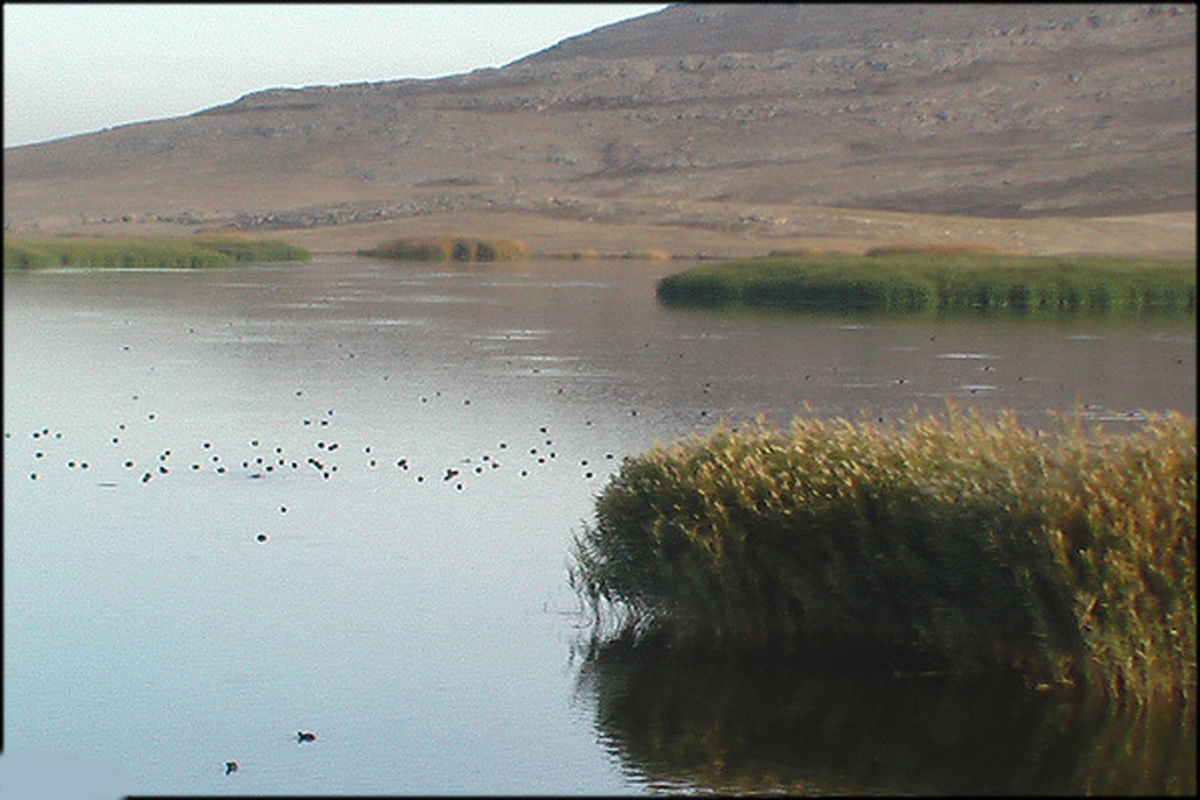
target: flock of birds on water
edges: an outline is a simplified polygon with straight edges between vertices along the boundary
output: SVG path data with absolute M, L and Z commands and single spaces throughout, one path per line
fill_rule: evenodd
M 417 456 L 372 445 L 343 446 L 338 435 L 335 408 L 296 419 L 310 444 L 298 450 L 294 445 L 276 444 L 265 437 L 251 438 L 236 448 L 237 456 L 226 457 L 230 450 L 209 438 L 196 437 L 191 443 L 161 448 L 146 446 L 147 432 L 165 421 L 158 412 L 124 415 L 101 444 L 108 452 L 101 455 L 84 454 L 72 431 L 44 425 L 27 433 L 32 464 L 28 480 L 49 487 L 53 470 L 89 477 L 101 488 L 152 485 L 185 473 L 260 480 L 297 474 L 329 481 L 347 473 L 338 466 L 360 467 L 373 472 L 388 470 L 411 479 L 416 484 L 444 485 L 460 492 L 466 490 L 471 476 L 480 476 L 516 464 L 511 470 L 522 478 L 533 476 L 540 466 L 566 466 L 569 459 L 560 455 L 548 423 L 522 433 L 520 445 L 516 440 L 497 440 L 492 451 L 447 461 L 424 463 Z M 614 465 L 618 456 L 609 451 L 598 457 L 574 459 L 580 477 L 588 481 L 604 475 L 601 464 Z M 422 405 L 458 404 L 440 390 L 414 398 Z M 299 745 L 317 741 L 316 733 L 300 729 L 295 736 Z M 272 538 L 266 531 L 254 527 L 252 540 L 265 545 Z M 224 775 L 230 775 L 242 769 L 237 759 L 224 762 Z M 20 443 L 11 430 L 5 430 L 6 450 Z M 278 505 L 278 513 L 287 514 L 288 505 Z M 461 406 L 471 406 L 470 399 L 462 399 Z M 296 397 L 304 396 L 303 390 L 295 390 Z
M 312 451 L 302 453 L 255 438 L 247 442 L 249 450 L 228 461 L 212 441 L 203 438 L 199 443 L 200 450 L 183 459 L 187 465 L 179 466 L 179 452 L 167 447 L 149 457 L 134 457 L 120 453 L 124 435 L 132 430 L 131 422 L 117 423 L 109 442 L 118 453 L 114 458 L 127 475 L 126 480 L 146 484 L 184 470 L 195 473 L 208 472 L 260 480 L 270 475 L 309 470 L 328 481 L 339 472 L 339 456 L 346 452 L 334 436 L 316 435 Z M 359 461 L 371 470 L 387 467 L 413 475 L 416 483 L 439 481 L 452 484 L 457 491 L 464 491 L 466 476 L 499 469 L 511 459 L 520 462 L 519 476 L 528 477 L 539 466 L 559 459 L 548 425 L 540 425 L 533 439 L 523 443 L 524 454 L 504 440 L 497 441 L 494 453 L 486 452 L 474 457 L 464 457 L 433 469 L 417 469 L 414 456 L 392 453 L 389 457 L 373 445 L 363 445 Z M 35 466 L 28 476 L 33 482 L 43 479 L 56 461 L 68 470 L 95 474 L 99 465 L 111 466 L 113 460 L 89 459 L 72 452 L 62 430 L 43 427 L 29 433 L 35 445 L 31 455 Z M 599 461 L 614 461 L 614 453 L 606 452 L 602 459 L 580 458 L 578 464 L 582 478 L 596 479 Z M 302 419 L 302 425 L 320 430 L 331 425 L 336 410 L 330 409 L 319 417 Z M 113 489 L 120 481 L 108 479 L 96 481 L 99 486 Z M 151 424 L 159 417 L 153 411 L 144 418 Z M 431 398 L 421 395 L 420 402 L 427 403 Z M 14 433 L 6 431 L 4 437 L 11 440 Z
M 321 414 L 302 418 L 300 424 L 311 431 L 312 450 L 303 454 L 258 438 L 250 439 L 238 457 L 227 460 L 213 441 L 204 438 L 192 443 L 190 455 L 179 465 L 180 448 L 164 448 L 149 455 L 136 456 L 126 450 L 138 447 L 139 434 L 162 419 L 154 411 L 143 415 L 144 425 L 135 424 L 130 417 L 116 424 L 107 443 L 113 450 L 100 458 L 80 455 L 69 431 L 44 426 L 28 433 L 34 467 L 29 474 L 30 481 L 45 483 L 55 465 L 72 473 L 107 478 L 95 481 L 99 487 L 114 488 L 120 484 L 145 485 L 185 472 L 238 477 L 254 480 L 308 471 L 327 481 L 339 474 L 339 460 L 348 454 L 335 435 L 335 409 L 330 408 Z M 519 464 L 517 471 L 522 479 L 531 476 L 537 467 L 567 460 L 559 458 L 549 425 L 540 425 L 520 447 L 503 440 L 497 442 L 494 451 L 419 470 L 415 456 L 393 453 L 385 458 L 381 449 L 367 444 L 351 459 L 370 470 L 388 469 L 410 476 L 416 484 L 439 483 L 463 492 L 469 475 L 481 475 L 499 469 L 512 460 Z M 597 477 L 600 462 L 615 462 L 616 456 L 610 451 L 601 458 L 576 460 L 580 476 L 588 481 Z M 301 730 L 295 735 L 299 744 L 312 743 L 318 738 L 315 732 Z M 242 769 L 238 760 L 224 762 L 226 776 Z M 418 398 L 423 405 L 444 397 L 442 391 Z M 267 544 L 271 535 L 258 529 L 252 540 Z M 12 430 L 3 433 L 8 445 L 16 444 Z M 288 513 L 287 505 L 279 505 L 278 513 Z
M 484 475 L 513 463 L 521 478 L 529 477 L 539 466 L 557 462 L 560 466 L 572 459 L 560 458 L 549 425 L 540 425 L 519 443 L 499 439 L 491 451 L 439 463 L 423 463 L 415 455 L 364 444 L 343 446 L 336 433 L 334 408 L 299 419 L 301 426 L 311 434 L 307 450 L 252 438 L 240 445 L 237 455 L 226 459 L 227 449 L 206 438 L 199 438 L 181 448 L 165 448 L 151 452 L 131 453 L 138 443 L 125 444 L 159 419 L 154 411 L 116 424 L 107 443 L 112 449 L 100 458 L 79 454 L 69 432 L 46 426 L 27 432 L 32 443 L 30 481 L 44 481 L 55 468 L 102 478 L 95 483 L 110 489 L 122 484 L 147 485 L 181 472 L 234 476 L 254 480 L 292 473 L 315 475 L 326 481 L 333 479 L 348 460 L 371 471 L 392 469 L 419 484 L 443 484 L 463 492 L 472 475 Z M 611 470 L 616 456 L 610 451 L 601 457 L 575 459 L 581 478 L 591 480 Z M 300 746 L 317 741 L 317 733 L 300 729 L 295 738 Z M 230 760 L 223 763 L 225 776 L 241 770 L 238 760 Z M 421 404 L 446 399 L 440 391 L 418 397 Z M 257 529 L 252 539 L 262 545 L 270 541 L 269 533 Z M 972 394 L 997 387 L 989 385 L 962 386 Z M 996 367 L 985 364 L 980 371 L 992 372 Z M 13 440 L 13 431 L 4 431 L 5 440 Z M 715 422 L 706 410 L 699 417 Z M 289 507 L 279 504 L 278 513 L 287 513 Z M 1089 405 L 1088 410 L 1097 413 L 1102 407 Z M 704 384 L 703 393 L 708 393 L 712 384 Z M 905 378 L 896 378 L 894 383 L 905 384 Z

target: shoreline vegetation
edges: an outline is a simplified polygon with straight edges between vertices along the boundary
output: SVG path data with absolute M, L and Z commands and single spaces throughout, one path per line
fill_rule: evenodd
M 610 251 L 602 251 L 592 248 L 586 248 L 572 251 L 547 253 L 544 257 L 551 260 L 570 260 L 574 261 L 587 260 L 613 260 L 620 259 L 629 260 L 666 261 L 681 258 L 699 258 L 699 256 L 687 256 L 677 255 L 658 248 L 652 248 L 638 251 L 628 250 L 616 252 Z
M 277 241 L 247 239 L 235 237 L 109 237 L 64 235 L 42 237 L 4 236 L 3 266 L 5 270 L 32 270 L 63 267 L 138 269 L 198 269 L 228 267 L 236 263 L 259 262 L 309 261 L 312 255 L 303 248 Z
M 702 265 L 662 278 L 655 288 L 659 302 L 670 306 L 715 307 L 746 306 L 816 312 L 864 311 L 921 313 L 1002 311 L 1017 314 L 1106 313 L 1149 313 L 1194 314 L 1196 309 L 1196 259 L 1177 260 L 1108 256 L 1028 256 L 989 251 L 983 248 L 883 247 L 862 254 L 803 252 L 777 253 L 764 257 Z
M 383 242 L 374 248 L 359 250 L 357 254 L 363 256 L 397 260 L 456 262 L 490 262 L 523 260 L 529 256 L 525 244 L 515 239 L 487 239 L 457 236 L 437 236 L 433 237 L 400 237 Z
M 596 499 L 596 520 L 575 537 L 569 583 L 594 614 L 593 645 L 689 651 L 781 654 L 842 669 L 1010 676 L 1038 689 L 1078 685 L 1139 706 L 1164 697 L 1194 710 L 1196 687 L 1196 420 L 1176 413 L 1152 416 L 1135 432 L 1117 434 L 1060 417 L 1053 431 L 1024 431 L 1009 411 L 992 418 L 949 405 L 945 416 L 910 416 L 896 424 L 796 417 L 785 431 L 758 420 L 740 427 L 719 427 L 627 459 Z

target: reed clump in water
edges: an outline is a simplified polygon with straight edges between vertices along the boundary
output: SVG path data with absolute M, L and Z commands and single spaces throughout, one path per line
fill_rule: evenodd
M 374 248 L 359 251 L 360 255 L 381 258 L 404 260 L 473 262 L 486 262 L 520 260 L 528 257 L 527 249 L 523 243 L 514 239 L 487 239 L 444 236 L 440 237 L 403 237 L 384 242 Z
M 931 312 L 995 310 L 1024 314 L 1052 314 L 1086 312 L 1144 313 L 1196 313 L 1195 261 L 1116 257 L 1019 256 L 969 248 L 879 248 L 866 254 L 824 253 L 774 256 L 699 266 L 664 278 L 657 284 L 657 298 L 665 304 L 703 306 L 745 305 L 811 311 L 874 311 Z
M 232 256 L 236 262 L 265 262 L 310 261 L 312 257 L 308 251 L 301 247 L 274 240 L 255 240 L 229 237 L 195 238 L 196 245 Z
M 69 236 L 20 237 L 4 237 L 4 269 L 37 269 L 61 267 L 118 268 L 125 269 L 195 269 L 231 266 L 238 261 L 281 261 L 306 260 L 311 257 L 306 250 L 280 242 L 231 239 L 194 239 L 183 237 L 109 237 Z
M 762 646 L 836 664 L 973 673 L 1016 673 L 1032 684 L 1086 684 L 1138 702 L 1166 694 L 1194 702 L 1196 687 L 1196 422 L 1177 414 L 1151 417 L 1137 433 L 1116 435 L 1066 422 L 1053 434 L 1024 431 L 1009 412 L 993 420 L 951 407 L 945 417 L 910 417 L 897 426 L 797 417 L 786 431 L 761 421 L 733 430 L 725 426 L 627 459 L 596 500 L 596 521 L 575 539 L 571 584 L 620 637 L 690 646 Z
M 57 236 L 53 237 L 4 237 L 4 269 L 32 269 L 71 266 L 102 268 L 202 268 L 231 266 L 234 262 L 233 257 L 209 248 L 202 247 L 190 240 L 178 238 L 160 238 Z

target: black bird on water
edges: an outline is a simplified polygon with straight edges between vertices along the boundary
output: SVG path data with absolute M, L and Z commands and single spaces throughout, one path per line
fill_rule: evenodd
M 298 742 L 309 742 L 313 741 L 317 738 L 315 733 L 303 731 L 298 731 Z
M 239 764 L 235 761 L 229 761 L 225 763 L 225 774 L 227 775 L 239 769 Z

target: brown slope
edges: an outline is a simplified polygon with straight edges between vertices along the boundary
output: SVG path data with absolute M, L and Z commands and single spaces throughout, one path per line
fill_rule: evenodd
M 717 55 L 728 52 L 762 53 L 780 50 L 816 51 L 851 47 L 873 49 L 883 42 L 897 45 L 939 38 L 964 42 L 994 35 L 1029 32 L 1022 27 L 1069 32 L 1087 19 L 1101 20 L 1101 26 L 1088 25 L 1093 30 L 1111 22 L 1113 8 L 1096 4 L 1071 6 L 1064 4 L 870 4 L 850 3 L 702 4 L 680 3 L 654 14 L 610 25 L 563 41 L 526 59 L 530 61 L 562 60 L 578 57 L 611 58 Z
M 1195 6 L 1055 5 L 739 5 L 684 5 L 596 30 L 504 67 L 446 78 L 259 92 L 202 113 L 5 151 L 5 229 L 70 227 L 102 220 L 273 229 L 359 224 L 438 213 L 524 211 L 559 219 L 600 219 L 736 231 L 752 228 L 776 237 L 803 232 L 800 207 L 823 206 L 1009 218 L 1189 211 L 1195 210 Z

